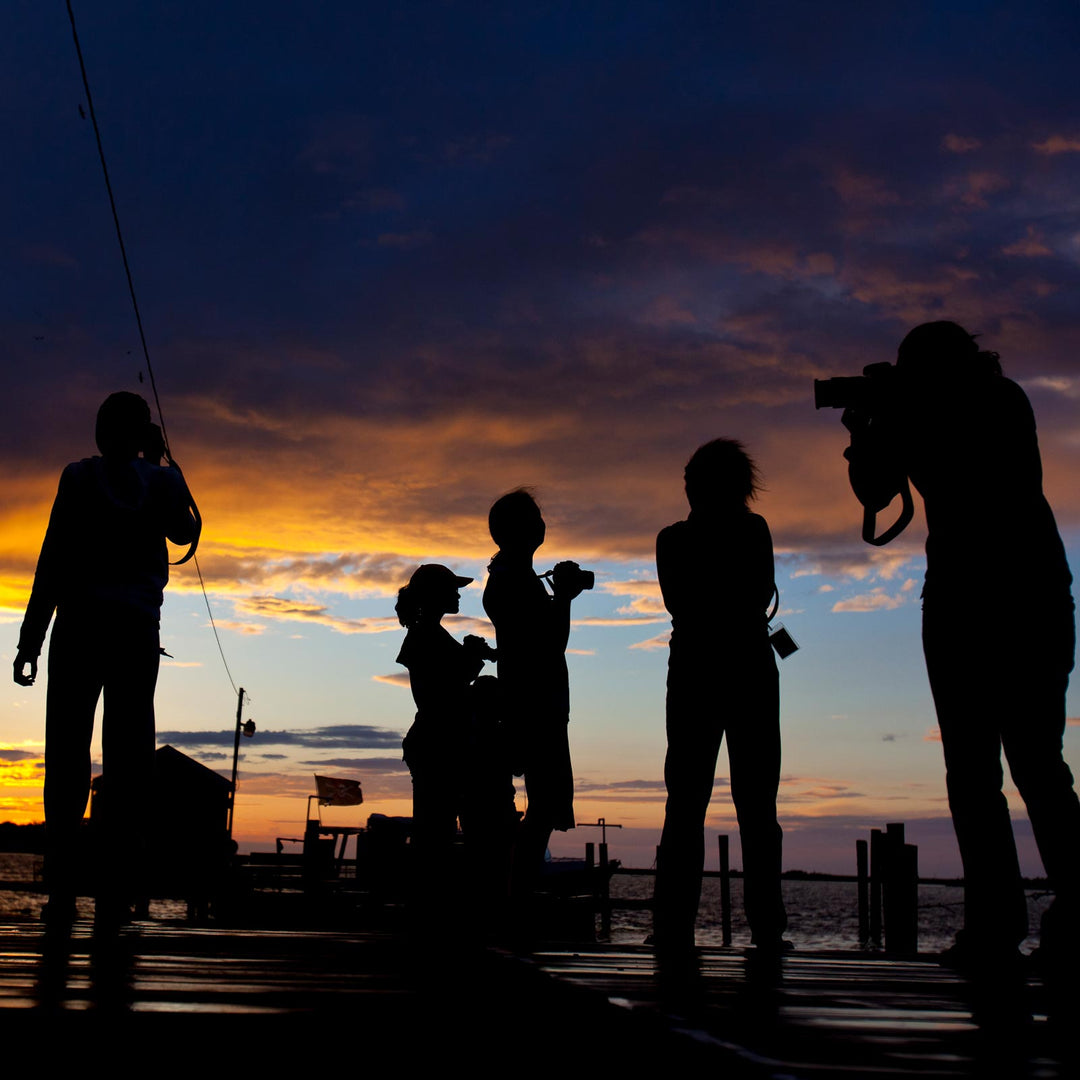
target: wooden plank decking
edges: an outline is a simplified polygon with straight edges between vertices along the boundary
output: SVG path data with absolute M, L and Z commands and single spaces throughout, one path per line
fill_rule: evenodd
M 475 1075 L 501 1075 L 512 1067 L 529 1075 L 602 1068 L 608 1076 L 662 1059 L 678 1067 L 722 1068 L 728 1077 L 931 1076 L 1075 1077 L 1079 1074 L 1071 1043 L 1056 1036 L 1041 983 L 1032 978 L 1018 1003 L 997 992 L 974 1000 L 966 983 L 928 958 L 896 962 L 853 953 L 792 953 L 769 965 L 734 950 L 702 949 L 697 964 L 670 970 L 645 945 L 578 945 L 540 948 L 527 957 L 429 940 L 419 943 L 390 932 L 235 930 L 141 922 L 104 947 L 96 946 L 88 924 L 78 924 L 68 946 L 50 953 L 38 923 L 0 924 L 0 1022 L 7 1031 L 35 1032 L 77 1044 L 107 1031 L 109 1039 L 158 1051 L 167 1044 L 171 1056 L 190 1070 L 219 1032 L 237 1061 L 269 1068 L 392 1059 L 435 1066 L 465 1054 Z

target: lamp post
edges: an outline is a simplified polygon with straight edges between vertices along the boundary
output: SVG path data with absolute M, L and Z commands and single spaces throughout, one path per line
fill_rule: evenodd
M 238 763 L 241 734 L 249 738 L 254 736 L 256 728 L 254 721 L 250 719 L 242 723 L 242 712 L 245 690 L 241 687 L 238 692 L 232 773 L 232 780 L 228 815 L 227 834 L 230 841 L 232 836 L 238 776 Z

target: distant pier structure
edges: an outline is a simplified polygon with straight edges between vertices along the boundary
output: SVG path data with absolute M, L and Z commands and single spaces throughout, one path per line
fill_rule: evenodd
M 859 914 L 859 944 L 865 948 L 884 948 L 888 953 L 898 956 L 914 956 L 918 950 L 918 850 L 916 845 L 905 843 L 905 827 L 903 823 L 889 823 L 884 830 L 872 828 L 869 843 L 862 839 L 856 841 Z

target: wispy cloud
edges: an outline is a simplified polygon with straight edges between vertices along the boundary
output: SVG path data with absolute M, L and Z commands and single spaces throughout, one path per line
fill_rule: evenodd
M 395 773 L 408 772 L 408 767 L 400 757 L 396 758 L 383 757 L 375 758 L 338 757 L 334 758 L 303 760 L 299 764 L 319 769 L 334 768 L 365 772 Z
M 603 591 L 616 596 L 629 598 L 629 602 L 617 609 L 620 615 L 642 615 L 667 617 L 658 580 L 654 576 L 627 580 L 604 582 L 602 586 Z
M 643 615 L 641 616 L 588 616 L 571 620 L 573 626 L 609 627 L 624 627 L 653 624 L 664 621 L 662 618 Z
M 889 596 L 884 587 L 878 587 L 867 593 L 857 595 L 838 601 L 832 606 L 831 611 L 839 613 L 852 612 L 862 613 L 880 611 L 893 610 L 901 606 L 908 601 L 910 589 Z
M 670 631 L 642 641 L 631 644 L 628 648 L 648 651 L 668 648 L 667 647 L 670 641 Z
M 379 682 L 402 688 L 411 689 L 411 683 L 409 675 L 407 671 L 384 674 L 377 674 L 372 676 L 373 681 Z
M 971 136 L 965 136 L 954 133 L 947 133 L 942 140 L 942 147 L 952 153 L 960 154 L 972 152 L 979 149 L 983 145 L 979 139 Z
M 302 730 L 265 730 L 257 732 L 258 745 L 285 745 L 315 748 L 379 749 L 400 746 L 402 736 L 401 732 L 359 724 L 345 724 Z M 158 731 L 157 740 L 160 745 L 197 747 L 232 746 L 235 736 L 234 730 L 212 731 L 173 731 Z
M 1055 155 L 1080 152 L 1080 137 L 1058 134 L 1048 135 L 1044 140 L 1032 144 L 1033 149 L 1040 153 L 1048 155 Z

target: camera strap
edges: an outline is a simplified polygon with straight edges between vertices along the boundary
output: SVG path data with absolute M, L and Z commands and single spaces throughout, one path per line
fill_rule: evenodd
M 190 511 L 195 523 L 195 533 L 187 552 L 178 560 L 169 562 L 172 567 L 185 564 L 195 556 L 201 535 L 203 520 L 196 502 L 183 478 L 183 474 L 180 468 L 170 456 L 168 460 L 170 465 L 179 473 L 187 494 L 187 507 Z
M 190 544 L 188 550 L 180 559 L 170 562 L 170 565 L 177 566 L 185 564 L 195 556 L 197 550 L 202 528 L 202 519 L 201 514 L 193 497 L 191 497 L 189 492 L 189 508 L 195 521 L 196 529 L 194 537 Z
M 889 543 L 899 535 L 912 520 L 914 513 L 913 500 L 908 479 L 905 476 L 898 492 L 902 501 L 900 513 L 896 521 L 879 536 L 875 536 L 877 511 L 869 505 L 864 505 L 862 536 L 863 540 L 873 546 L 883 546 Z

